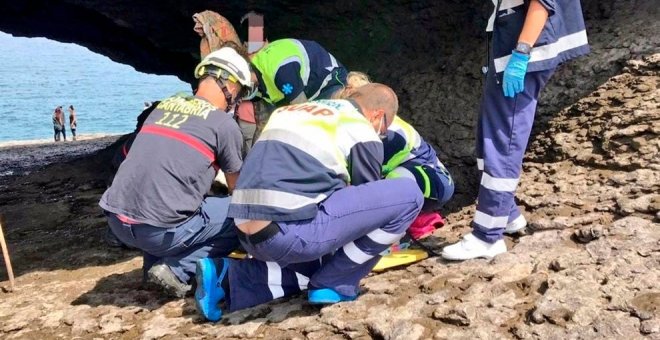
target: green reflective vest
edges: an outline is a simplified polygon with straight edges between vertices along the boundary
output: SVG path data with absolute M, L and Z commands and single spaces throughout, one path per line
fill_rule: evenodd
M 383 175 L 387 175 L 398 166 L 411 159 L 416 158 L 412 151 L 421 145 L 421 137 L 417 131 L 410 124 L 406 122 L 397 115 L 388 129 L 402 136 L 406 140 L 406 144 L 403 149 L 399 150 L 390 159 L 386 159 L 383 168 Z
M 303 81 L 303 85 L 307 86 L 309 75 L 309 59 L 306 51 L 301 43 L 295 39 L 282 39 L 270 43 L 256 54 L 251 61 L 252 65 L 261 73 L 261 81 L 267 92 L 267 97 L 262 93 L 262 98 L 267 102 L 274 105 L 284 99 L 285 95 L 275 84 L 275 77 L 280 67 L 292 61 L 298 62 L 301 66 L 300 75 Z

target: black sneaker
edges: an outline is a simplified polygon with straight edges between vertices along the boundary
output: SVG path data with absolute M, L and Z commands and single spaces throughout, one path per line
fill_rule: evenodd
M 168 295 L 179 298 L 185 297 L 188 292 L 191 291 L 191 285 L 181 282 L 178 278 L 167 265 L 160 263 L 151 267 L 148 272 L 149 281 L 161 287 Z

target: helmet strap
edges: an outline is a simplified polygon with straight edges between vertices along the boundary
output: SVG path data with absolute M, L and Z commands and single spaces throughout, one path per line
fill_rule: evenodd
M 227 105 L 226 111 L 229 112 L 234 106 L 238 106 L 240 99 L 241 98 L 235 99 L 234 99 L 224 82 L 221 78 L 216 78 L 216 82 L 217 84 L 221 89 L 225 98 Z

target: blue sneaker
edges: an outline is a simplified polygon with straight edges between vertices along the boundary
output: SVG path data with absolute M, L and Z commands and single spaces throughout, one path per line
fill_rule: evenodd
M 207 320 L 215 322 L 221 319 L 222 315 L 222 310 L 218 307 L 218 303 L 225 297 L 225 293 L 221 286 L 222 281 L 226 275 L 229 265 L 228 259 L 224 258 L 222 260 L 223 265 L 222 272 L 218 276 L 215 262 L 210 258 L 205 258 L 197 261 L 196 268 L 196 275 L 197 287 L 195 293 L 195 300 L 197 309 Z
M 318 289 L 310 290 L 308 294 L 308 300 L 310 304 L 332 304 L 344 301 L 352 301 L 356 299 L 357 295 L 353 296 L 349 296 L 340 294 L 334 290 L 329 288 L 322 289 Z

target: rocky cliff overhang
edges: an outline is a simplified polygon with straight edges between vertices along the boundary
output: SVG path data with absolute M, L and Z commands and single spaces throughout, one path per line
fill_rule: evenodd
M 485 57 L 485 35 L 483 31 L 489 14 L 490 0 L 457 0 L 435 1 L 407 0 L 385 1 L 376 0 L 298 1 L 163 1 L 39 0 L 3 1 L 0 30 L 17 36 L 44 37 L 64 42 L 74 42 L 144 72 L 175 75 L 188 82 L 192 81 L 192 71 L 198 59 L 199 37 L 193 30 L 192 14 L 208 9 L 220 13 L 232 22 L 242 38 L 246 39 L 247 27 L 239 24 L 240 18 L 251 9 L 265 14 L 265 33 L 270 40 L 285 37 L 305 38 L 319 41 L 350 69 L 368 72 L 375 80 L 391 85 L 399 95 L 401 104 L 400 114 L 415 125 L 425 138 L 434 145 L 458 184 L 456 204 L 469 203 L 472 199 L 478 178 L 475 167 L 473 134 L 481 87 L 480 69 Z M 536 127 L 537 131 L 544 130 L 553 114 L 587 94 L 620 70 L 625 61 L 643 56 L 660 49 L 660 17 L 656 0 L 616 1 L 582 0 L 592 54 L 560 68 L 543 93 L 539 108 Z

